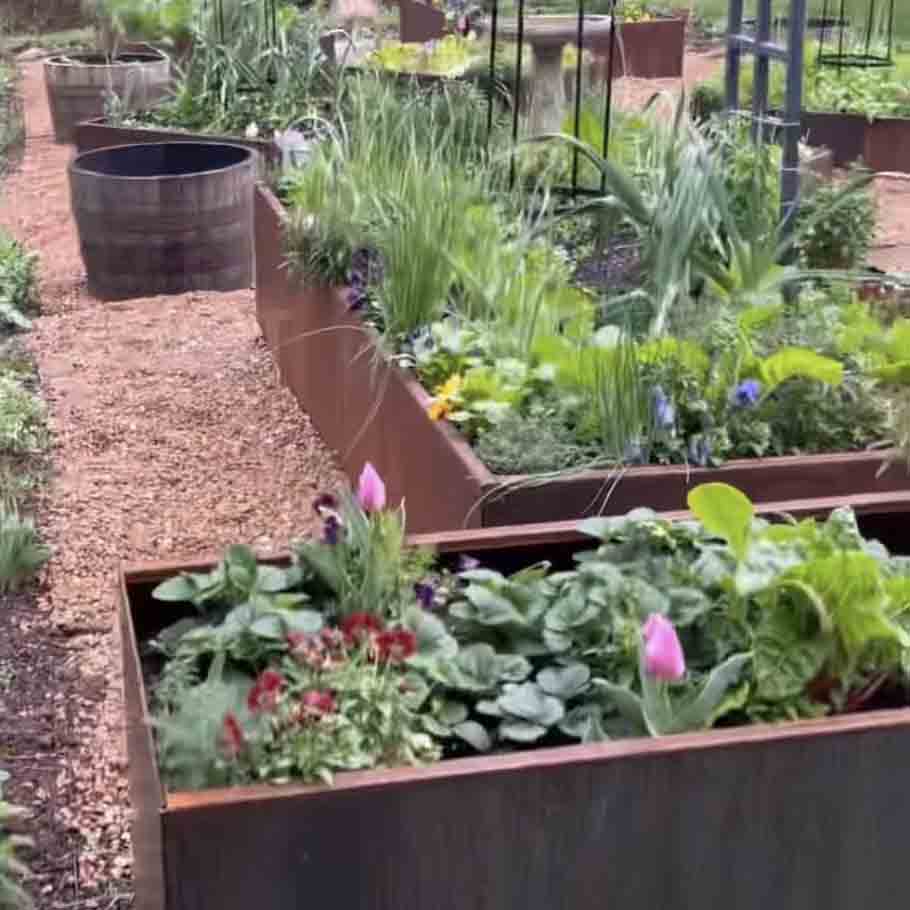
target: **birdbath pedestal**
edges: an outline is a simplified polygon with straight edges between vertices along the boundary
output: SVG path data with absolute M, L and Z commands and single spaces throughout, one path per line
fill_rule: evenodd
M 531 99 L 529 126 L 531 134 L 560 131 L 565 113 L 566 99 L 562 68 L 563 47 L 578 42 L 578 15 L 536 15 L 525 17 L 522 32 L 522 40 L 530 44 L 533 57 L 533 69 L 531 77 Z M 610 16 L 588 15 L 583 20 L 583 45 L 609 35 L 612 24 Z M 519 36 L 519 23 L 517 19 L 507 19 L 498 24 L 498 32 L 504 39 L 517 41 Z

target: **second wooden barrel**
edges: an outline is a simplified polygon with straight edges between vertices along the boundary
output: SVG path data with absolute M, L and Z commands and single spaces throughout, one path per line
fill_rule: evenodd
M 76 156 L 69 168 L 72 209 L 77 225 L 90 293 L 102 300 L 113 300 L 199 290 L 224 291 L 250 287 L 252 280 L 252 218 L 257 153 L 245 147 L 225 143 L 177 142 L 111 147 Z
M 60 143 L 72 142 L 76 125 L 82 121 L 100 116 L 105 113 L 106 99 L 113 94 L 124 109 L 143 109 L 164 96 L 170 91 L 170 59 L 166 56 L 151 49 L 147 52 L 123 53 L 109 60 L 102 54 L 81 53 L 51 57 L 44 64 L 45 85 L 56 141 Z

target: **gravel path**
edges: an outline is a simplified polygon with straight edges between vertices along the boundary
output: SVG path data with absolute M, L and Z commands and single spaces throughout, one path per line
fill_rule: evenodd
M 54 435 L 53 476 L 40 505 L 40 525 L 55 554 L 45 574 L 36 610 L 17 610 L 12 634 L 35 648 L 35 659 L 18 670 L 43 669 L 46 692 L 31 679 L 10 688 L 3 720 L 32 718 L 31 760 L 15 764 L 14 798 L 30 804 L 43 828 L 34 863 L 40 910 L 110 905 L 129 896 L 130 858 L 117 644 L 114 633 L 116 571 L 121 560 L 170 558 L 214 552 L 233 542 L 248 542 L 265 551 L 279 549 L 311 527 L 313 495 L 340 482 L 330 455 L 288 393 L 281 388 L 269 355 L 260 341 L 251 292 L 200 293 L 104 305 L 87 294 L 69 202 L 66 168 L 72 150 L 52 144 L 40 65 L 23 66 L 29 139 L 23 167 L 7 181 L 0 203 L 0 222 L 41 254 L 43 314 L 28 339 L 39 368 Z

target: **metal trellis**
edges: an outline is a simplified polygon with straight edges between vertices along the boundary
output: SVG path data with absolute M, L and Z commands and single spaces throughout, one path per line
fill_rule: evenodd
M 786 47 L 772 40 L 772 0 L 759 0 L 754 34 L 745 34 L 743 26 L 744 0 L 729 0 L 728 29 L 726 55 L 725 107 L 728 112 L 740 110 L 739 93 L 742 56 L 750 53 L 755 59 L 755 68 L 751 114 L 753 119 L 753 137 L 757 139 L 766 135 L 765 126 L 777 127 L 782 133 L 783 157 L 781 175 L 781 197 L 783 229 L 785 233 L 791 231 L 798 207 L 800 188 L 799 147 L 801 127 L 803 84 L 803 67 L 807 0 L 790 0 L 787 24 L 788 39 Z M 770 117 L 768 100 L 770 65 L 772 61 L 784 63 L 787 71 L 784 107 L 780 117 Z

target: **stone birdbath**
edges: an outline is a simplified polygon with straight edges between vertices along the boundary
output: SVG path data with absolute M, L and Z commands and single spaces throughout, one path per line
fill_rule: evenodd
M 530 45 L 533 58 L 533 70 L 531 76 L 531 105 L 528 125 L 532 135 L 549 132 L 559 132 L 563 122 L 567 102 L 562 67 L 563 48 L 568 44 L 576 44 L 578 39 L 578 15 L 536 15 L 524 17 L 522 40 Z M 611 16 L 585 15 L 583 22 L 583 41 L 585 45 L 608 36 L 612 25 Z M 519 34 L 519 20 L 507 19 L 497 23 L 497 33 L 507 40 L 517 41 Z

